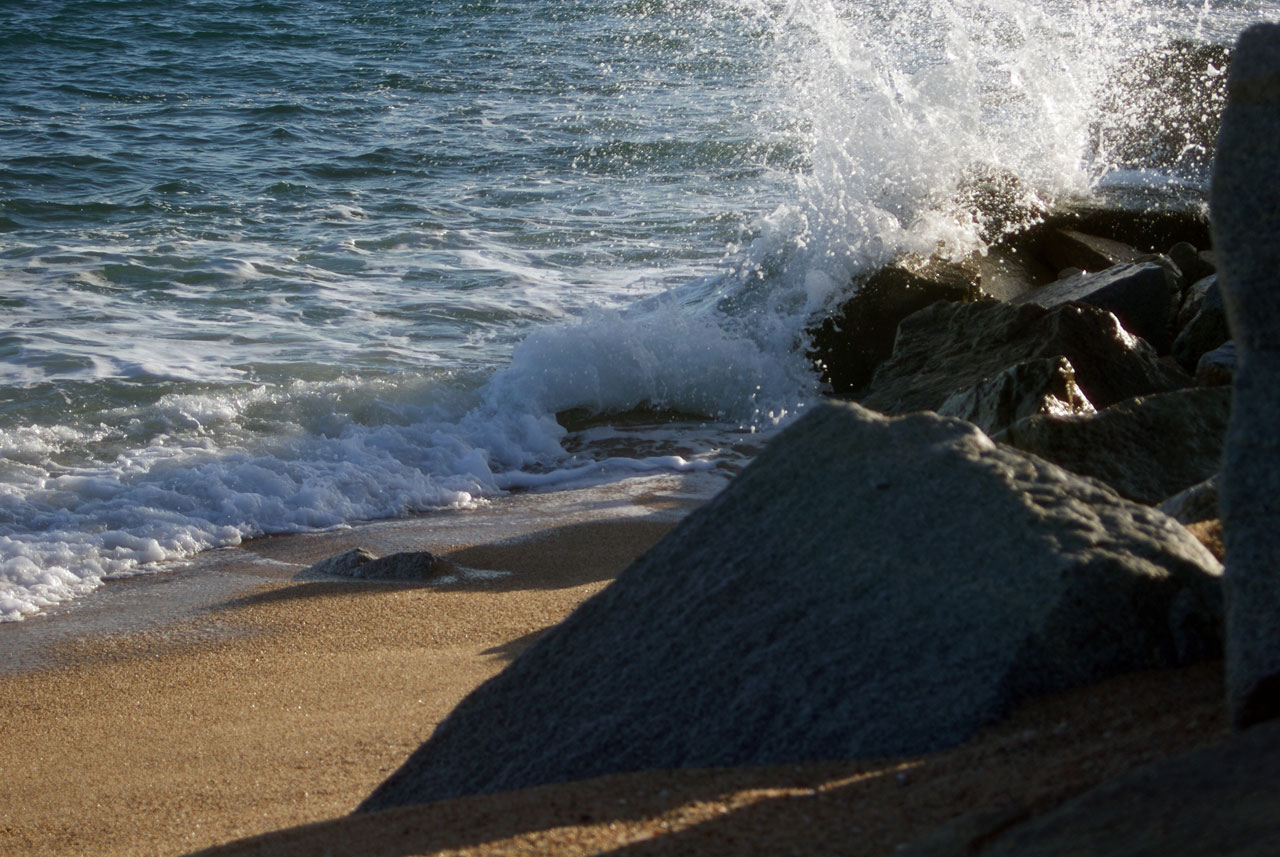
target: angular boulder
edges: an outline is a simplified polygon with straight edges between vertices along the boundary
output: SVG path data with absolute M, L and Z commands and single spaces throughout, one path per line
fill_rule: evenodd
M 1237 354 L 1234 341 L 1229 340 L 1218 347 L 1202 355 L 1197 363 L 1194 377 L 1197 384 L 1203 386 L 1231 385 L 1237 366 Z
M 999 441 L 1047 459 L 1075 473 L 1101 479 L 1122 496 L 1141 503 L 1156 504 L 1220 471 L 1231 404 L 1231 391 L 1225 387 L 1194 387 L 1122 401 L 1091 416 L 1037 415 L 1018 422 L 996 437 Z
M 1193 245 L 1188 242 L 1177 242 L 1168 249 L 1167 256 L 1179 270 L 1182 275 L 1181 285 L 1184 290 L 1188 286 L 1212 275 L 1216 271 L 1216 266 L 1211 260 L 1212 256 L 1211 252 L 1200 251 Z
M 1014 365 L 1031 359 L 1065 357 L 1075 370 L 1077 384 L 1094 407 L 1101 408 L 1132 396 L 1168 390 L 1188 384 L 1190 379 L 1175 368 L 1160 363 L 1150 345 L 1127 332 L 1110 312 L 1086 304 L 1067 304 L 1048 309 L 1035 304 L 1014 305 L 987 300 L 964 304 L 935 304 L 902 320 L 891 357 L 877 368 L 862 404 L 884 413 L 899 414 L 917 410 L 936 410 L 953 394 L 994 377 Z
M 809 355 L 818 367 L 823 381 L 837 395 L 851 394 L 864 389 L 877 365 L 891 354 L 897 325 L 905 317 L 937 301 L 969 301 L 981 297 L 977 265 L 962 265 L 942 259 L 907 256 L 877 271 L 859 285 L 858 290 L 833 313 L 809 332 L 811 340 Z
M 1239 359 L 1233 382 L 1235 398 L 1222 481 L 1221 501 L 1229 572 L 1225 582 L 1228 605 L 1227 697 L 1233 723 L 1240 727 L 1280 716 L 1280 526 L 1275 501 L 1280 489 L 1280 449 L 1275 428 L 1280 424 L 1280 69 L 1280 24 L 1250 26 L 1239 39 L 1227 83 L 1227 99 L 1213 172 L 1211 207 L 1220 279 Z
M 1194 306 L 1195 310 L 1173 342 L 1172 354 L 1181 366 L 1189 372 L 1194 372 L 1201 357 L 1231 339 L 1231 333 L 1221 292 L 1215 277 L 1210 277 L 1202 292 L 1194 296 L 1188 307 Z
M 1076 383 L 1074 369 L 1065 357 L 1055 357 L 1026 361 L 1013 366 L 991 379 L 948 397 L 938 409 L 938 414 L 966 420 L 992 435 L 1023 419 L 1044 414 L 1063 416 L 1092 414 L 1096 411 Z
M 1139 250 L 1122 242 L 1065 228 L 1049 230 L 1045 237 L 1043 253 L 1048 263 L 1057 270 L 1071 268 L 1096 272 L 1115 266 L 1136 261 L 1143 254 Z
M 1158 509 L 1183 524 L 1190 524 L 1217 519 L 1220 515 L 1219 506 L 1219 478 L 1217 474 L 1203 481 L 1183 490 L 1159 504 Z
M 1218 649 L 1219 564 L 1180 524 L 1041 460 L 999 447 L 973 426 L 927 413 L 890 420 L 849 403 L 826 403 L 786 430 L 727 488 L 596 595 L 463 701 L 408 761 L 360 805 L 358 812 L 642 769 L 783 763 L 925 752 L 961 742 L 1026 697 L 1119 673 L 1209 657 Z
M 1063 279 L 1019 296 L 1013 303 L 1033 303 L 1049 308 L 1072 302 L 1088 303 L 1114 313 L 1126 330 L 1145 339 L 1161 352 L 1167 351 L 1169 344 L 1168 327 L 1178 292 L 1176 279 L 1169 268 L 1153 262 L 1117 264 L 1095 273 L 1081 274 Z

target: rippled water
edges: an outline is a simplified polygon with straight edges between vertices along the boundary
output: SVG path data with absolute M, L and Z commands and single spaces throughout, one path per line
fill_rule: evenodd
M 36 2 L 0 4 L 0 586 L 0 619 L 13 619 L 95 588 L 102 579 L 264 532 L 311 529 L 442 506 L 473 504 L 496 493 L 657 468 L 713 468 L 746 431 L 765 435 L 816 399 L 818 384 L 803 356 L 803 326 L 847 289 L 850 276 L 905 249 L 981 250 L 980 229 L 955 203 L 957 187 L 975 163 L 1011 171 L 1047 203 L 1117 181 L 1176 180 L 1203 194 L 1204 176 L 1112 160 L 1091 141 L 1107 81 L 1134 55 L 1176 37 L 1227 43 L 1248 22 L 1278 15 L 1277 3 L 1143 2 L 632 0 L 217 2 Z M 622 412 L 644 405 L 694 418 L 621 445 L 567 437 L 556 411 Z

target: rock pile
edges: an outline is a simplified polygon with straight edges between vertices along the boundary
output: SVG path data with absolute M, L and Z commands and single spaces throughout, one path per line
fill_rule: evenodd
M 834 393 L 859 401 L 817 407 L 778 437 L 726 490 L 466 700 L 408 760 L 359 807 L 364 811 L 647 768 L 757 764 L 870 757 L 928 751 L 956 744 L 1025 697 L 1131 670 L 1178 664 L 1221 651 L 1221 565 L 1186 529 L 1154 504 L 1197 522 L 1216 515 L 1216 481 L 1231 401 L 1230 333 L 1240 322 L 1229 285 L 1219 294 L 1207 221 L 1193 212 L 1078 209 L 1051 218 L 1034 211 L 991 211 L 979 218 L 993 229 L 992 253 L 982 260 L 904 259 L 864 281 L 854 297 L 814 327 L 812 355 Z M 1014 179 L 988 174 L 975 179 L 973 199 L 1022 206 Z M 1244 354 L 1270 353 L 1275 343 L 1248 341 Z M 1272 291 L 1263 316 L 1279 306 Z
M 363 803 L 363 811 L 641 769 L 740 765 L 873 757 L 932 750 L 958 743 L 1025 697 L 1131 670 L 1188 662 L 1219 650 L 1219 564 L 1182 526 L 1153 509 L 1125 500 L 1105 486 L 995 443 L 967 422 L 921 413 L 891 420 L 853 404 L 830 403 L 810 413 L 778 437 L 727 489 L 460 705 L 403 767 Z

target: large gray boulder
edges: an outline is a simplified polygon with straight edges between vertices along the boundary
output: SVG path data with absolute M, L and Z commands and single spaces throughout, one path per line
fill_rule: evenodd
M 1180 524 L 1046 462 L 998 446 L 970 424 L 929 413 L 891 420 L 850 404 L 826 403 L 783 432 L 731 485 L 494 678 L 467 697 L 426 742 L 360 806 L 364 811 L 643 769 L 760 764 L 883 756 L 934 750 L 961 742 L 1025 697 L 1128 671 L 1179 663 L 1212 654 L 1218 646 L 1219 564 Z
M 1196 387 L 1125 400 L 1090 416 L 1046 414 L 1029 417 L 1009 427 L 996 439 L 1054 462 L 1074 473 L 1099 478 L 1123 496 L 1141 503 L 1158 504 L 1176 493 L 1209 478 L 1220 470 L 1231 404 L 1231 391 L 1225 387 Z
M 1280 287 L 1280 24 L 1251 26 L 1239 39 L 1227 85 L 1228 95 L 1214 168 L 1211 203 L 1220 279 L 1239 360 L 1234 379 L 1235 400 L 1226 453 L 1221 496 L 1227 557 L 1228 641 L 1227 664 L 1228 701 L 1234 724 L 1241 726 L 1280 716 L 1280 519 L 1277 515 L 1277 498 L 1280 494 Z
M 899 414 L 917 410 L 936 410 L 953 394 L 994 377 L 1018 363 L 1033 359 L 1065 357 L 1074 368 L 1076 383 L 1097 409 L 1133 396 L 1173 389 L 1191 381 L 1176 368 L 1160 363 L 1150 345 L 1127 332 L 1110 312 L 1091 305 L 1071 303 L 1048 309 L 1035 304 L 1014 305 L 989 300 L 970 303 L 937 303 L 902 320 L 891 357 L 877 368 L 862 404 L 884 413 Z

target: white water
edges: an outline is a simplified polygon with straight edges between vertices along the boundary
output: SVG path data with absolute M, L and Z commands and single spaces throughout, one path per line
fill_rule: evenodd
M 257 370 L 226 359 L 239 309 L 220 319 L 218 336 L 149 344 L 104 323 L 96 335 L 121 337 L 111 352 L 56 337 L 29 343 L 29 377 L 18 359 L 14 385 L 94 379 L 221 382 L 116 406 L 89 419 L 0 424 L 0 619 L 14 620 L 91 591 L 112 575 L 132 574 L 261 533 L 312 530 L 443 507 L 469 507 L 508 489 L 554 487 L 648 471 L 712 468 L 739 431 L 767 434 L 792 419 L 819 396 L 816 378 L 802 355 L 804 326 L 843 295 L 851 278 L 904 252 L 961 254 L 984 249 L 984 223 L 957 201 L 965 182 L 983 171 L 1012 174 L 1030 214 L 1105 183 L 1134 180 L 1088 155 L 1099 90 L 1129 56 L 1179 35 L 1222 39 L 1276 7 L 1261 2 L 1222 10 L 1212 3 L 956 0 L 852 2 L 743 0 L 702 11 L 736 16 L 746 39 L 772 59 L 753 96 L 772 116 L 759 126 L 801 142 L 807 168 L 795 171 L 788 201 L 763 213 L 740 239 L 729 240 L 716 269 L 666 290 L 656 280 L 663 272 L 638 260 L 618 267 L 609 290 L 587 294 L 570 278 L 541 268 L 515 246 L 458 251 L 449 263 L 521 285 L 470 305 L 494 319 L 509 311 L 551 322 L 524 336 L 497 371 L 432 358 L 433 346 L 411 341 L 413 330 L 379 319 L 326 273 L 386 253 L 434 252 L 444 238 L 402 236 L 374 245 L 336 244 L 303 260 L 328 294 L 319 297 L 343 324 L 386 325 L 386 350 L 422 363 L 421 371 L 336 373 L 245 383 Z M 623 412 L 640 406 L 697 415 L 713 425 L 687 434 L 680 451 L 625 457 L 567 452 L 557 411 Z M 206 264 L 223 287 L 247 288 L 273 261 L 225 254 Z M 256 321 L 248 348 L 259 362 L 307 345 L 286 322 L 275 330 Z M 457 335 L 459 355 L 473 339 L 511 337 L 503 324 Z M 79 293 L 46 304 L 47 313 L 92 312 Z M 596 202 L 582 229 L 604 228 L 610 217 L 607 200 Z M 364 208 L 332 207 L 335 220 L 361 222 Z M 330 341 L 330 358 L 341 364 L 341 333 Z M 180 330 L 186 316 L 153 319 Z M 368 351 L 352 340 L 352 360 Z

